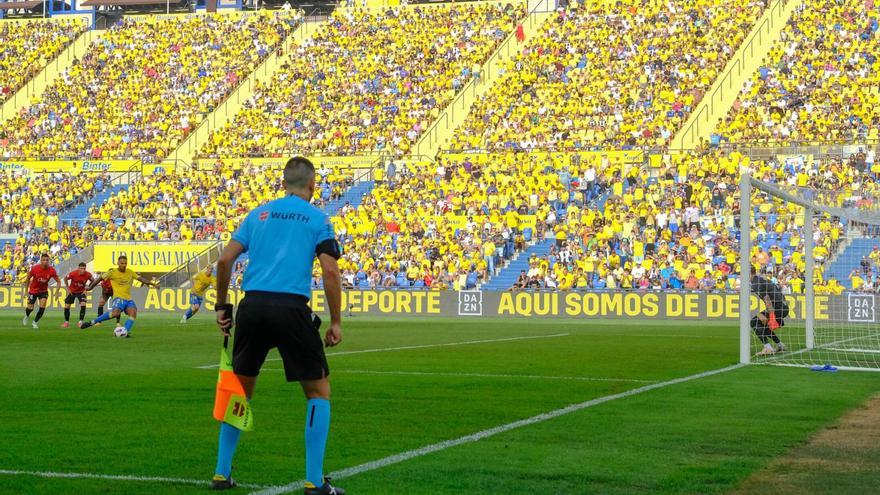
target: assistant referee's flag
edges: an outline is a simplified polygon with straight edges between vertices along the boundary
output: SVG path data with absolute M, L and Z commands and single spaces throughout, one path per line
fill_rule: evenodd
M 233 371 L 231 358 L 228 349 L 228 338 L 225 338 L 221 350 L 220 369 L 216 389 L 213 417 L 219 421 L 225 422 L 242 431 L 249 431 L 253 429 L 253 416 L 244 390 L 238 378 Z

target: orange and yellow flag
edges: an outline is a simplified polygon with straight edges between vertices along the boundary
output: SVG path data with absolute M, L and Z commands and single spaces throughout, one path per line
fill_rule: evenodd
M 216 389 L 213 417 L 219 421 L 225 422 L 243 431 L 249 431 L 253 429 L 253 415 L 244 390 L 238 378 L 233 371 L 231 358 L 225 344 L 221 349 L 220 369 Z

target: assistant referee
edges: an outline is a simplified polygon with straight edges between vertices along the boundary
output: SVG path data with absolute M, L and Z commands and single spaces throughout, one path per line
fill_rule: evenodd
M 224 250 L 217 264 L 217 292 L 216 319 L 222 335 L 228 336 L 233 324 L 231 304 L 226 303 L 232 265 L 241 253 L 248 252 L 250 260 L 245 272 L 242 285 L 246 294 L 237 310 L 232 360 L 234 373 L 238 376 L 248 398 L 252 397 L 257 377 L 269 351 L 277 347 L 282 358 L 287 381 L 299 381 L 308 401 L 305 420 L 306 466 L 305 495 L 343 495 L 344 491 L 331 485 L 323 475 L 323 462 L 330 421 L 330 399 L 329 369 L 323 346 L 333 347 L 341 342 L 341 285 L 337 261 L 341 254 L 329 216 L 309 203 L 315 191 L 315 169 L 310 160 L 294 156 L 287 163 L 282 174 L 286 196 L 259 207 L 249 213 Z M 226 489 L 235 487 L 231 474 L 232 459 L 241 431 L 227 423 L 221 423 L 217 464 L 212 484 L 213 489 Z M 319 332 L 320 321 L 309 308 L 313 263 L 316 255 L 320 263 L 331 323 L 322 342 Z

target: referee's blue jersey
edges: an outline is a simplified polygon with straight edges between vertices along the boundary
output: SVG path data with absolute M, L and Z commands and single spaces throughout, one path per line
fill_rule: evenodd
M 295 294 L 310 298 L 312 269 L 317 247 L 325 241 L 335 241 L 335 234 L 329 215 L 297 196 L 289 195 L 256 208 L 249 213 L 237 231 L 233 234 L 232 239 L 240 243 L 249 254 L 249 263 L 244 273 L 242 287 L 244 291 L 260 291 Z

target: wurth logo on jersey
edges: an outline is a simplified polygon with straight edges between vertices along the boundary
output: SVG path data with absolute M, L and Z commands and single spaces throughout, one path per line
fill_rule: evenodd
M 271 219 L 295 221 L 304 222 L 302 223 L 307 223 L 311 220 L 308 216 L 298 213 L 288 213 L 272 212 L 269 214 Z M 266 213 L 265 211 L 261 216 Z
M 259 219 L 260 221 L 264 221 L 269 217 L 269 213 L 268 211 L 264 211 L 259 215 Z

